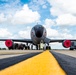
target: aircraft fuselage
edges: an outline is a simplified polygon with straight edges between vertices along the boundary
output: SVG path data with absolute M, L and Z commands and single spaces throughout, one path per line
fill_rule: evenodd
M 44 40 L 46 37 L 46 29 L 41 25 L 37 25 L 33 27 L 31 31 L 31 38 L 34 44 L 40 44 L 41 40 L 44 42 Z

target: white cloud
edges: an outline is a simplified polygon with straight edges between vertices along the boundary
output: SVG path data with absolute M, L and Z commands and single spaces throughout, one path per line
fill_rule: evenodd
M 3 13 L 1 13 L 0 16 L 0 23 L 4 23 L 7 19 L 5 17 Z
M 57 16 L 65 13 L 76 14 L 76 7 L 75 9 L 76 5 L 76 0 L 69 0 L 71 1 L 67 0 L 48 0 L 48 1 L 52 7 L 51 8 L 50 10 L 52 15 Z
M 54 37 L 58 37 L 59 35 L 58 31 L 54 29 L 50 28 L 47 28 L 47 37 L 51 37 L 50 38 Z
M 49 37 L 51 39 L 75 39 L 76 37 L 70 33 L 64 32 L 63 33 L 58 31 L 58 30 L 50 28 L 47 28 L 47 37 Z
M 45 23 L 46 27 L 49 27 L 56 24 L 55 23 L 52 19 L 45 19 Z
M 45 0 L 32 0 L 29 4 L 30 8 L 34 10 L 40 11 L 41 9 L 40 10 L 41 6 L 43 9 L 47 8 L 47 1 Z
M 28 39 L 32 37 L 30 35 L 31 29 L 30 27 L 26 27 L 26 29 L 22 31 L 19 31 L 18 35 L 22 38 L 25 38 Z
M 28 24 L 38 21 L 40 18 L 40 16 L 38 12 L 37 11 L 33 11 L 30 9 L 29 9 L 28 5 L 24 5 L 22 9 L 21 10 L 16 12 L 13 17 L 12 23 L 15 24 Z
M 57 24 L 58 25 L 62 25 L 67 26 L 72 25 L 76 25 L 76 7 L 75 9 L 76 5 L 76 0 L 69 0 L 71 1 L 67 0 L 48 0 L 48 3 L 49 1 L 51 8 L 50 6 L 50 11 L 51 15 L 58 17 L 55 19 L 55 20 Z
M 69 33 L 71 31 L 69 29 L 65 28 L 63 29 L 61 29 L 63 33 Z
M 50 38 L 55 37 L 57 37 L 59 34 L 57 30 L 56 29 L 52 29 L 51 26 L 55 25 L 55 22 L 51 19 L 45 19 L 44 27 L 46 28 L 47 32 L 47 37 L 52 37 Z
M 70 39 L 74 39 L 73 35 L 66 33 L 62 34 L 61 32 L 61 36 L 60 34 L 61 38 Z
M 7 11 L 5 14 L 5 12 L 0 14 L 0 23 L 2 23 L 14 25 L 16 25 L 20 24 L 18 25 L 27 24 L 33 23 L 39 21 L 40 17 L 40 15 L 37 11 L 33 11 L 30 9 L 29 8 L 27 4 L 25 4 L 20 10 L 16 10 L 16 11 L 12 9 L 13 10 L 13 14 L 12 15 L 11 12 L 10 8 L 9 11 L 10 13 L 8 13 L 7 14 L 8 10 Z
M 62 27 L 57 28 L 59 29 L 52 28 L 52 26 L 55 26 L 55 21 L 54 21 L 51 19 L 45 19 L 44 26 L 46 28 L 47 32 L 47 37 L 55 39 L 71 39 L 75 38 L 74 35 L 71 34 L 69 29 L 66 28 L 61 26 Z M 66 22 L 65 20 L 63 23 Z M 71 22 L 70 20 L 69 22 Z M 61 19 L 61 18 L 60 17 L 60 19 Z M 68 19 L 69 19 L 69 18 L 68 17 Z M 61 22 L 61 21 L 60 20 L 60 22 Z
M 13 35 L 8 31 L 8 29 L 7 28 L 3 29 L 5 28 L 0 28 L 0 38 L 4 37 L 2 38 L 6 37 L 7 38 L 11 36 Z
M 57 25 L 76 25 L 76 16 L 74 16 L 70 14 L 62 14 L 64 15 L 59 15 L 57 19 L 56 20 Z

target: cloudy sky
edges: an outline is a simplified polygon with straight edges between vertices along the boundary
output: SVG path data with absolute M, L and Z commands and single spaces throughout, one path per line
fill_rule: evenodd
M 75 35 L 76 31 L 76 0 L 0 0 L 0 39 L 3 38 L 13 38 L 17 39 L 18 38 L 22 39 L 23 38 L 30 38 L 30 31 L 32 27 L 38 23 L 44 26 L 45 28 L 46 26 L 47 33 L 47 37 L 51 38 L 52 39 L 75 39 L 76 37 L 76 33 Z M 52 48 L 63 48 L 61 44 L 55 43 L 57 44 L 52 44 Z M 4 44 L 4 42 L 0 42 L 0 47 L 5 47 Z

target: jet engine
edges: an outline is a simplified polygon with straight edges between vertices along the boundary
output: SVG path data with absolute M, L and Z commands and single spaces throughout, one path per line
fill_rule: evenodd
M 11 40 L 7 40 L 6 39 L 5 44 L 8 48 L 9 49 L 22 49 L 23 50 L 25 46 L 26 45 L 22 44 L 15 43 Z
M 64 40 L 62 44 L 65 48 L 69 48 L 71 45 L 71 41 L 69 40 Z
M 13 41 L 11 40 L 7 40 L 6 39 L 5 44 L 8 48 L 13 46 Z
M 12 40 L 7 40 L 6 39 L 5 44 L 8 48 L 9 50 L 12 49 L 17 49 L 18 48 L 18 44 L 13 42 Z

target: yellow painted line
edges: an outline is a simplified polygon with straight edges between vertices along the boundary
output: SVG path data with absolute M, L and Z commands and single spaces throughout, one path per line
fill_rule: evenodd
M 66 75 L 66 74 L 59 65 L 58 63 L 52 54 L 47 50 L 42 53 L 33 57 L 21 62 L 17 64 L 7 68 L 1 71 L 0 70 L 0 75 Z

